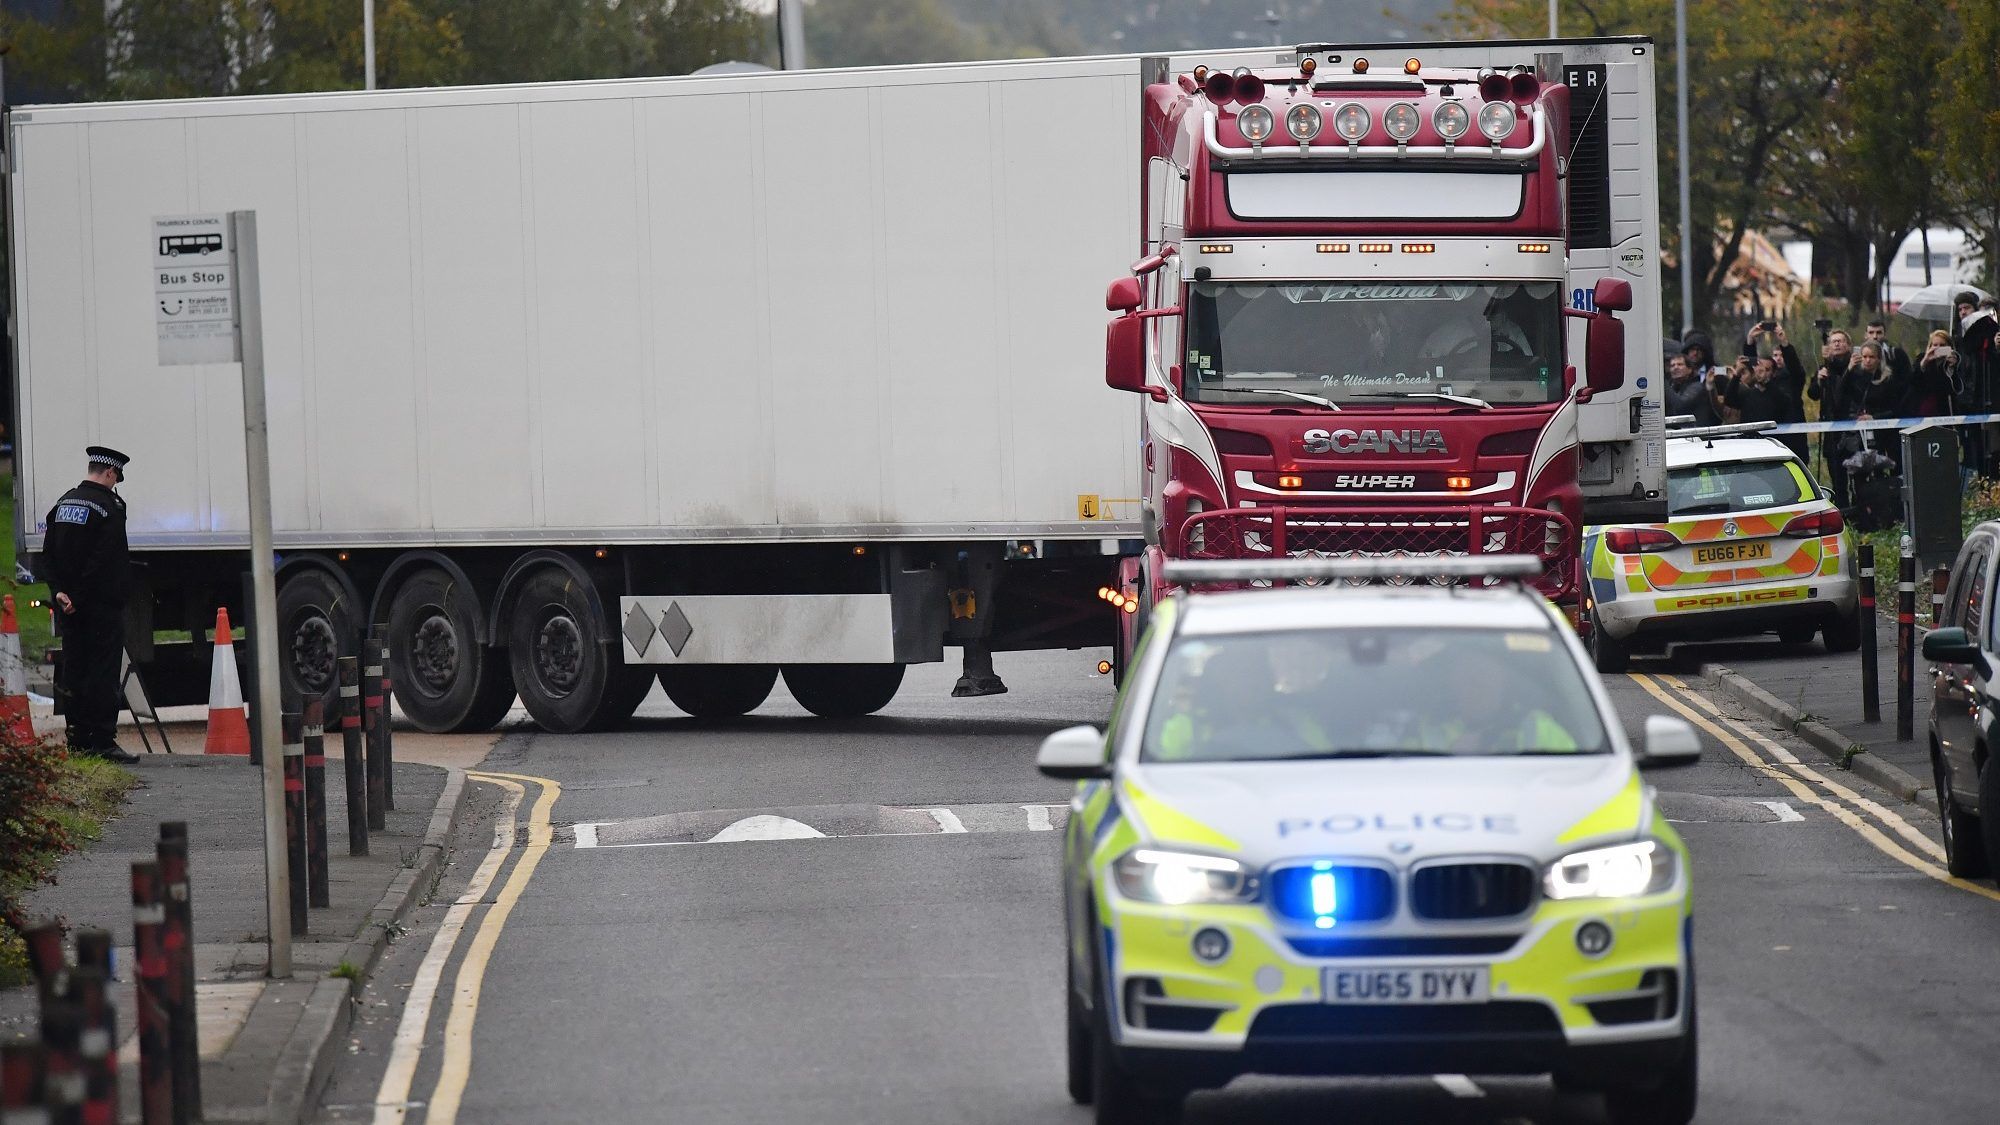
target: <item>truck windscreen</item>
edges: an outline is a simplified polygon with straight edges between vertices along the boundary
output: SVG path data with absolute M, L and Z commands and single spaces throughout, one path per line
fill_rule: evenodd
M 1199 281 L 1189 285 L 1183 394 L 1188 400 L 1247 404 L 1277 402 L 1257 390 L 1292 391 L 1336 401 L 1400 393 L 1459 395 L 1498 405 L 1554 402 L 1564 394 L 1560 286 L 1554 282 L 1486 282 L 1395 280 L 1362 282 Z

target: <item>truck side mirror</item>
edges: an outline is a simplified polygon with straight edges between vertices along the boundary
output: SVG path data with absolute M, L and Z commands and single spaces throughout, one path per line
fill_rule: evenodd
M 1113 389 L 1144 393 L 1148 390 L 1145 379 L 1144 319 L 1135 312 L 1128 312 L 1110 321 L 1107 331 L 1105 382 Z
M 1615 391 L 1625 384 L 1625 325 L 1610 313 L 1600 312 L 1590 316 L 1586 334 L 1586 376 L 1588 389 L 1594 393 Z M 1630 287 L 1613 279 L 1607 279 L 1598 286 L 1617 285 L 1624 288 L 1624 297 L 1629 308 Z
M 1631 310 L 1633 303 L 1632 287 L 1629 283 L 1620 279 L 1607 277 L 1600 280 L 1595 287 L 1593 294 L 1594 307 L 1600 311 L 1619 312 Z
M 1123 313 L 1135 310 L 1143 303 L 1143 292 L 1138 278 L 1129 276 L 1117 279 L 1110 284 L 1106 292 L 1105 305 L 1107 311 Z

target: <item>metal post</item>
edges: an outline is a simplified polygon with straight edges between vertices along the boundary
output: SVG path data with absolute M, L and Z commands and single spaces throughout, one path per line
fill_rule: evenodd
M 0 1120 L 10 1125 L 42 1125 L 47 1119 L 41 1110 L 44 1100 L 43 1077 L 44 1062 L 42 1044 L 22 1036 L 0 1043 Z
M 164 917 L 161 944 L 168 971 L 164 997 L 171 1044 L 171 1084 L 177 1125 L 200 1118 L 202 1102 L 198 1048 L 198 1016 L 187 829 L 185 822 L 163 822 L 156 848 L 162 886 Z
M 1548 0 L 1548 38 L 1554 39 L 1559 37 L 1558 14 L 1558 0 Z
M 386 830 L 386 784 L 383 776 L 386 766 L 384 742 L 387 719 L 384 700 L 381 694 L 384 679 L 378 627 L 370 627 L 364 642 L 363 657 L 367 662 L 362 670 L 363 683 L 364 725 L 366 739 L 367 823 L 371 831 Z
M 381 700 L 380 736 L 381 744 L 383 807 L 385 811 L 395 811 L 393 735 L 393 694 L 394 668 L 391 661 L 391 650 L 388 642 L 389 628 L 386 623 L 376 625 L 374 630 L 378 643 L 378 656 L 382 671 L 380 684 Z
M 364 46 L 364 70 L 365 90 L 376 90 L 376 65 L 374 0 L 363 0 Z
M 1915 582 L 1916 562 L 1911 538 L 1904 536 L 1898 574 L 1897 637 L 1897 739 L 1907 741 L 1913 738 L 1913 675 L 1915 640 Z
M 1859 545 L 1859 614 L 1861 629 L 1862 696 L 1865 722 L 1881 722 L 1878 680 L 1878 655 L 1875 570 L 1873 545 L 1865 541 Z
M 1689 136 L 1686 0 L 1675 0 L 1676 98 L 1680 243 L 1679 262 L 1680 285 L 1682 304 L 1682 337 L 1692 330 L 1696 322 L 1692 305 L 1693 300 L 1691 206 Z
M 367 856 L 369 852 L 366 769 L 359 663 L 357 657 L 343 656 L 337 660 L 339 698 L 349 851 L 350 856 Z
M 330 908 L 330 895 L 327 850 L 324 741 L 323 736 L 323 700 L 315 698 L 305 704 L 303 741 L 304 793 L 307 832 L 306 847 L 309 906 L 316 908 Z
M 160 864 L 136 862 L 131 865 L 131 896 L 133 905 L 135 984 L 135 1025 L 138 1033 L 140 1064 L 140 1100 L 144 1125 L 186 1125 L 185 1105 L 175 1094 L 172 1026 L 167 1006 L 170 966 L 162 941 L 166 914 Z
M 240 574 L 241 613 L 240 620 L 232 621 L 233 625 L 242 628 L 244 635 L 243 645 L 244 657 L 240 682 L 244 699 L 248 705 L 247 719 L 250 749 L 249 762 L 253 765 L 261 765 L 263 761 L 262 724 L 257 720 L 256 709 L 261 699 L 258 683 L 258 667 L 257 630 L 254 625 L 255 587 L 253 574 L 247 570 Z
M 301 716 L 287 711 L 282 717 L 284 786 L 284 810 L 289 880 L 289 917 L 294 933 L 304 933 L 308 928 L 308 887 L 306 845 L 306 818 L 303 767 L 304 756 Z
M 1940 627 L 1945 600 L 1945 596 L 1949 581 L 1949 571 L 1947 567 L 1940 566 L 1934 569 L 1931 576 L 1931 598 L 1930 627 L 1934 629 Z
M 254 636 L 256 698 L 253 705 L 254 728 L 266 746 L 282 745 L 279 710 L 279 675 L 276 632 L 276 600 L 264 355 L 261 327 L 261 298 L 256 216 L 254 211 L 230 212 L 237 257 L 234 274 L 240 326 L 252 579 L 255 593 L 247 636 Z M 286 856 L 284 775 L 280 755 L 266 754 L 262 766 L 269 960 L 267 973 L 274 978 L 288 978 L 293 970 L 288 905 L 291 896 Z
M 118 1108 L 115 1010 L 109 999 L 107 973 L 96 965 L 80 963 L 71 976 L 71 998 L 83 1017 L 78 1044 L 79 1059 L 84 1079 L 84 1094 L 81 1106 L 82 1117 L 86 1125 L 117 1125 Z M 108 940 L 103 951 L 106 962 L 110 959 Z
M 85 1097 L 87 1078 L 81 1054 L 84 1019 L 81 1009 L 71 1001 L 59 998 L 42 1007 L 40 1024 L 45 1053 L 45 1103 L 51 1125 L 83 1125 L 82 1109 Z
M 805 0 L 777 0 L 777 16 L 781 62 L 780 67 L 784 70 L 798 70 L 807 68 L 803 18 Z

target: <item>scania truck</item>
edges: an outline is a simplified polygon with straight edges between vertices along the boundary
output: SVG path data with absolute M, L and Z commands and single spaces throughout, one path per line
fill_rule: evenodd
M 1294 51 L 1149 59 L 1143 102 L 1140 260 L 1108 289 L 1107 382 L 1139 396 L 1145 545 L 1105 593 L 1124 608 L 1121 653 L 1130 651 L 1149 606 L 1168 591 L 1160 576 L 1165 559 L 1531 553 L 1543 558 L 1542 592 L 1567 608 L 1577 603 L 1579 529 L 1585 522 L 1662 517 L 1664 470 L 1656 330 L 1660 323 L 1651 42 L 1638 38 L 1456 45 L 1305 45 Z

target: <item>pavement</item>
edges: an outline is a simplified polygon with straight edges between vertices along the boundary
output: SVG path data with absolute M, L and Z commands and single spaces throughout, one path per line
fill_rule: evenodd
M 200 725 L 170 726 L 176 754 L 148 753 L 131 769 L 139 781 L 120 814 L 106 824 L 99 841 L 61 862 L 55 883 L 27 896 L 29 914 L 62 918 L 70 928 L 99 927 L 114 934 L 114 1002 L 120 1015 L 122 1117 L 137 1120 L 138 1061 L 132 1014 L 130 862 L 152 858 L 160 821 L 188 822 L 204 1120 L 284 1123 L 298 1120 L 329 1072 L 332 1045 L 347 1026 L 353 982 L 346 967 L 365 975 L 402 927 L 402 919 L 432 890 L 460 805 L 465 767 L 484 755 L 496 736 L 435 736 L 400 728 L 396 734 L 395 809 L 387 814 L 387 830 L 371 834 L 368 856 L 347 855 L 345 794 L 337 738 L 330 739 L 327 802 L 330 908 L 311 910 L 308 933 L 293 935 L 293 975 L 281 981 L 268 978 L 260 770 L 241 757 L 203 757 Z M 0 1033 L 33 1029 L 35 1017 L 32 989 L 0 991 Z M 135 750 L 141 743 L 128 726 L 120 739 Z
M 1897 626 L 1892 614 L 1879 614 L 1876 632 L 1876 683 L 1879 719 L 1866 718 L 1862 653 L 1829 655 L 1818 642 L 1788 646 L 1771 639 L 1674 646 L 1670 664 L 1695 671 L 1714 688 L 1800 740 L 1827 760 L 1906 801 L 1930 801 L 1933 787 L 1926 729 L 1930 706 L 1928 665 L 1917 648 L 1912 664 L 1911 739 L 1897 738 Z M 1920 646 L 1924 630 L 1920 616 L 1913 644 Z M 1634 669 L 1644 671 L 1650 662 L 1638 661 Z

